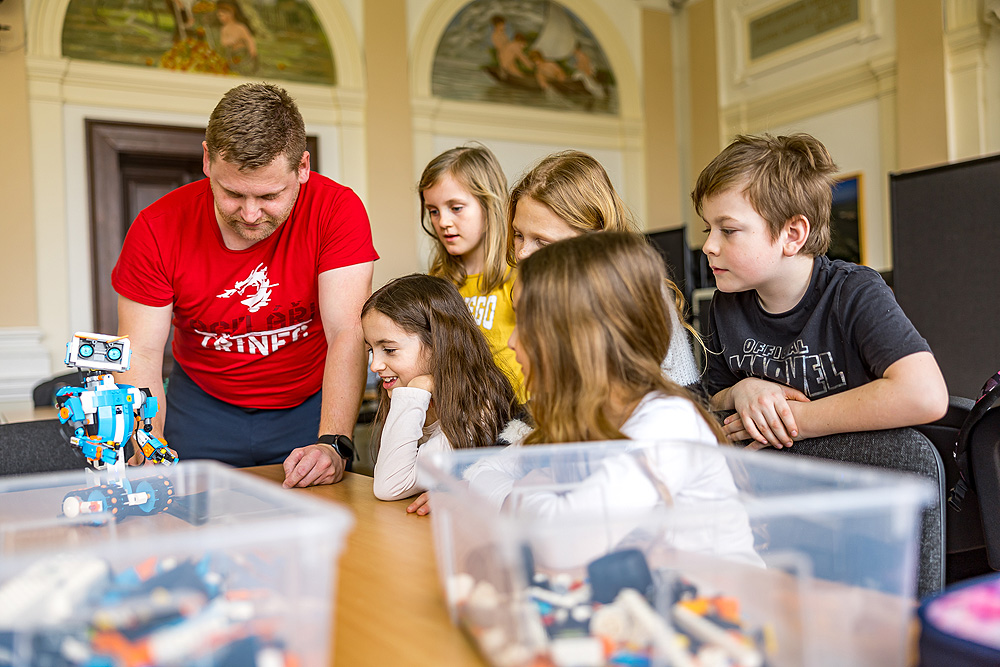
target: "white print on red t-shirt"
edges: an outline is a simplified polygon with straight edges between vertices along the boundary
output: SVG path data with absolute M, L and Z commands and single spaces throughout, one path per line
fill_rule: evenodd
M 483 296 L 464 297 L 467 305 L 477 324 L 485 330 L 491 330 L 493 326 L 495 313 L 497 302 L 497 295 Z
M 211 344 L 216 351 L 268 355 L 289 342 L 295 342 L 308 336 L 308 330 L 311 319 L 304 322 L 274 330 L 236 335 L 230 335 L 226 333 L 215 334 L 195 329 L 195 332 L 203 337 L 201 345 L 207 348 Z
M 233 289 L 226 289 L 215 298 L 228 298 L 236 294 L 243 295 L 245 290 L 249 287 L 256 287 L 256 292 L 240 302 L 248 307 L 249 312 L 256 312 L 270 302 L 271 288 L 280 285 L 276 283 L 271 284 L 267 276 L 268 268 L 261 262 L 249 275 L 246 279 L 236 282 Z

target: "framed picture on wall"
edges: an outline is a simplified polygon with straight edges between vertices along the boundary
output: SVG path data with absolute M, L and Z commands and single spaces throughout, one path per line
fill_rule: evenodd
M 863 243 L 864 234 L 862 190 L 862 175 L 860 172 L 839 177 L 833 188 L 831 219 L 831 243 L 827 255 L 832 259 L 840 259 L 860 264 L 865 264 L 865 255 Z

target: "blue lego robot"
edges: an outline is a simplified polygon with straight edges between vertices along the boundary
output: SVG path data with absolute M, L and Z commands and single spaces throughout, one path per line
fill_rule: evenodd
M 112 373 L 129 370 L 131 353 L 129 338 L 77 332 L 67 346 L 66 365 L 88 371 L 84 387 L 65 386 L 56 391 L 56 404 L 60 421 L 73 427 L 70 443 L 81 449 L 99 485 L 67 494 L 63 502 L 63 512 L 68 517 L 108 511 L 117 521 L 130 514 L 155 513 L 167 508 L 173 502 L 173 490 L 168 480 L 162 476 L 139 480 L 133 485 L 124 473 L 127 462 L 126 445 L 132 440 L 153 463 L 169 465 L 176 463 L 177 458 L 162 439 L 152 435 L 152 419 L 158 411 L 157 400 L 148 389 L 116 384 Z

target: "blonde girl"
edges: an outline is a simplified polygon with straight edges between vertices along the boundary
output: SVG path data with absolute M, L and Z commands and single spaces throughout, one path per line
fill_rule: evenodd
M 603 166 L 591 155 L 578 151 L 565 151 L 545 157 L 511 189 L 506 215 L 509 239 L 507 249 L 507 260 L 513 267 L 539 249 L 556 241 L 596 232 L 628 232 L 638 234 L 638 228 L 632 215 L 615 190 Z M 689 334 L 695 334 L 683 321 L 684 299 L 676 285 L 668 277 L 663 283 L 673 298 L 668 313 L 674 335 L 669 351 L 662 359 L 661 370 L 671 380 L 683 386 L 698 387 L 700 376 L 693 354 Z
M 628 454 L 606 457 L 583 472 L 584 476 L 570 491 L 554 489 L 549 481 L 560 477 L 562 465 L 526 472 L 520 468 L 516 447 L 479 462 L 466 473 L 471 489 L 495 507 L 514 513 L 518 518 L 556 521 L 581 516 L 642 516 L 657 505 L 690 506 L 707 503 L 720 507 L 716 522 L 677 532 L 671 539 L 676 547 L 759 565 L 746 515 L 738 507 L 736 485 L 718 446 L 723 440 L 721 428 L 689 392 L 663 375 L 659 366 L 671 342 L 671 318 L 661 290 L 666 272 L 661 257 L 637 234 L 610 232 L 563 240 L 541 249 L 521 263 L 513 292 L 518 321 L 510 342 L 526 374 L 534 429 L 520 444 L 529 445 L 615 440 L 681 440 L 700 444 L 692 448 L 665 443 L 656 448 L 643 441 L 627 447 Z M 541 535 L 531 543 L 537 558 L 552 566 L 582 563 L 612 549 L 637 526 L 624 521 L 579 539 L 549 539 Z
M 497 366 L 489 346 L 454 285 L 441 278 L 416 274 L 393 280 L 375 292 L 362 307 L 362 323 L 372 371 L 380 376 L 380 402 L 375 421 L 378 453 L 374 471 L 374 493 L 381 500 L 394 500 L 422 492 L 416 481 L 416 458 L 432 451 L 497 445 L 502 431 L 522 409 L 508 378 Z M 426 498 L 420 498 L 407 510 L 426 514 Z
M 510 299 L 510 286 L 514 275 L 505 260 L 507 244 L 507 226 L 504 212 L 507 198 L 506 178 L 495 155 L 485 146 L 474 144 L 451 149 L 434 158 L 424 170 L 419 183 L 422 228 L 435 240 L 430 275 L 446 278 L 457 286 L 477 324 L 488 340 L 498 365 L 507 372 L 515 389 L 523 398 L 523 378 L 512 351 L 505 345 L 514 325 L 514 314 Z

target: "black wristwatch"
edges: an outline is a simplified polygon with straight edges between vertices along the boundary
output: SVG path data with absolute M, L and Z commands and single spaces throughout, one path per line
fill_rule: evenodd
M 332 446 L 337 453 L 345 460 L 345 471 L 351 471 L 354 454 L 354 445 L 351 439 L 344 435 L 325 434 L 318 437 L 316 442 Z

